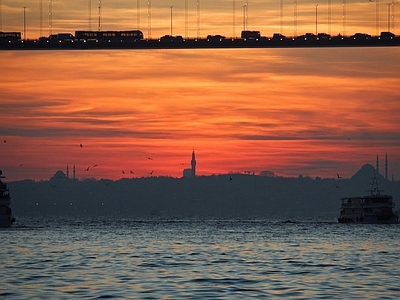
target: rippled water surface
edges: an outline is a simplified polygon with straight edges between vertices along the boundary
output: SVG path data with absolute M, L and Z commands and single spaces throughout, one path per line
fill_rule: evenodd
M 196 299 L 273 298 L 279 297 L 298 299 L 322 298 L 397 299 L 400 293 L 400 260 L 399 225 L 360 225 L 308 220 L 289 222 L 282 220 L 165 220 L 153 219 L 145 220 L 96 218 L 52 219 L 27 218 L 18 220 L 18 224 L 13 228 L 0 230 L 1 245 L 0 252 L 0 299 L 63 298 L 136 298 L 143 299 L 174 298 Z

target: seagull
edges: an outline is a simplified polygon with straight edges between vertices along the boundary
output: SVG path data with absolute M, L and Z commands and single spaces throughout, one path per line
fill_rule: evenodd
M 96 164 L 92 166 L 92 168 L 97 167 L 97 164 Z
M 122 170 L 122 174 L 125 174 L 124 170 Z
M 24 166 L 22 165 L 24 164 L 20 164 L 20 167 Z
M 335 184 L 336 188 L 339 188 L 339 186 Z
M 83 147 L 82 143 L 79 145 L 81 149 Z
M 85 171 L 89 171 L 90 167 L 88 166 L 85 170 Z
M 152 175 L 154 171 L 153 169 L 149 174 Z
M 337 177 L 338 179 L 342 178 L 337 172 Z
M 131 170 L 130 169 L 130 174 L 134 174 L 135 173 Z
M 7 141 L 5 140 L 2 141 L 5 143 L 7 143 Z
M 148 157 L 148 160 L 154 160 L 150 157 Z

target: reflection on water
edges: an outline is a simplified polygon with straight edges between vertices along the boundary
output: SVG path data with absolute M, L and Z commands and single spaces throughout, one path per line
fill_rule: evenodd
M 400 169 L 398 129 L 400 69 L 397 48 L 334 49 L 267 49 L 120 51 L 3 51 L 0 59 L 2 66 L 0 77 L 0 124 L 4 138 L 10 142 L 1 145 L 9 180 L 26 178 L 47 179 L 67 164 L 77 164 L 77 178 L 88 177 L 117 179 L 123 176 L 122 171 L 134 170 L 134 176 L 162 175 L 181 176 L 184 168 L 189 167 L 190 155 L 194 146 L 198 157 L 198 173 L 205 175 L 220 173 L 271 170 L 280 175 L 291 176 L 303 175 L 333 177 L 339 169 L 342 175 L 350 176 L 367 161 L 373 162 L 377 153 L 388 153 L 392 170 Z M 85 173 L 86 167 L 94 165 L 100 166 Z M 154 162 L 147 161 L 148 156 L 156 158 Z M 22 163 L 25 168 L 15 168 Z
M 0 296 L 14 299 L 33 298 L 168 298 L 221 298 L 280 297 L 301 299 L 322 298 L 332 299 L 367 298 L 396 299 L 400 290 L 398 279 L 400 275 L 400 247 L 396 238 L 399 233 L 399 225 L 354 225 L 300 220 L 288 223 L 277 220 L 152 220 L 74 219 L 61 219 L 21 219 L 17 227 L 0 231 L 2 246 L 0 253 L 2 263 L 0 275 Z

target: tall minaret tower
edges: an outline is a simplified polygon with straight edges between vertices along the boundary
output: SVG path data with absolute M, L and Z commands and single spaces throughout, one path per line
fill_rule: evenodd
M 387 154 L 386 152 L 385 163 L 385 179 L 388 180 L 388 159 Z
M 66 176 L 68 179 L 69 177 L 69 167 L 67 163 Z
M 75 181 L 76 177 L 76 168 L 74 163 L 73 170 L 73 178 Z
M 377 153 L 376 162 L 376 170 L 379 175 L 379 158 Z
M 192 153 L 191 168 L 191 176 L 194 177 L 196 176 L 196 162 L 194 148 Z

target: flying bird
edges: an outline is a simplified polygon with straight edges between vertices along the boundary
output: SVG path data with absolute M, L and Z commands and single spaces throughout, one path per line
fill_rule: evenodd
M 131 170 L 130 169 L 130 174 L 134 174 L 135 173 Z
M 97 167 L 97 164 L 96 164 L 92 166 L 92 168 Z
M 5 140 L 2 141 L 5 143 L 7 143 L 7 141 Z
M 149 174 L 152 175 L 154 171 L 153 169 Z
M 85 169 L 83 170 L 85 171 L 89 171 L 90 167 L 89 166 Z
M 150 157 L 148 157 L 148 160 L 154 160 Z
M 335 184 L 336 188 L 339 188 L 339 186 Z
M 122 170 L 122 174 L 125 174 L 124 170 Z
M 79 145 L 81 149 L 83 147 L 82 143 Z
M 338 179 L 342 178 L 337 172 L 337 177 Z
M 20 167 L 24 166 L 22 165 L 24 164 L 20 164 Z

